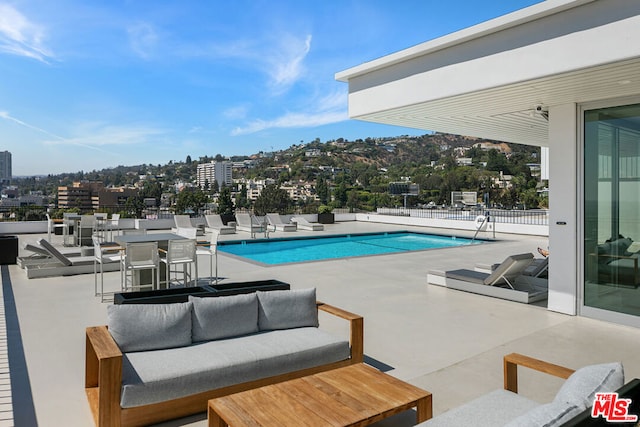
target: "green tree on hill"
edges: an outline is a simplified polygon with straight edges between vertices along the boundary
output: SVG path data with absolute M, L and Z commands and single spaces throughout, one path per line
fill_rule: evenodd
M 317 180 L 316 187 L 316 192 L 319 199 L 320 203 L 325 205 L 329 204 L 331 197 L 330 190 L 327 184 L 326 177 L 321 175 Z
M 239 208 L 249 208 L 250 206 L 250 202 L 248 199 L 248 193 L 247 189 L 246 184 L 242 184 L 240 191 L 237 193 L 236 198 L 236 206 Z
M 200 211 L 208 201 L 208 196 L 199 188 L 186 188 L 177 195 L 175 207 L 176 213 L 181 214 L 187 213 L 188 211 L 192 211 L 195 213 L 199 213 Z
M 285 214 L 290 212 L 292 206 L 292 202 L 287 192 L 273 184 L 265 186 L 256 200 L 254 206 L 255 215 L 264 215 L 268 213 L 275 212 L 282 214 Z
M 220 194 L 218 198 L 218 204 L 217 213 L 225 215 L 228 214 L 233 214 L 235 209 L 231 197 L 231 192 L 229 187 L 223 186 L 221 190 L 220 189 Z

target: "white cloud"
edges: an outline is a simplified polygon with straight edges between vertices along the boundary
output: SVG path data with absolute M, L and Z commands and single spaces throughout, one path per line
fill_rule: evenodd
M 346 93 L 343 91 L 337 91 L 323 97 L 312 103 L 313 107 L 311 111 L 295 112 L 288 112 L 279 117 L 270 120 L 258 119 L 252 121 L 243 126 L 237 127 L 231 132 L 231 136 L 250 134 L 274 128 L 290 128 L 313 127 L 344 121 L 348 119 Z
M 152 25 L 148 23 L 141 22 L 131 26 L 127 30 L 132 50 L 137 54 L 144 59 L 149 59 L 153 54 L 159 38 L 158 33 Z
M 304 62 L 311 50 L 312 35 L 299 36 L 285 33 L 278 33 L 277 35 L 259 36 L 249 39 L 244 39 L 216 41 L 215 43 L 185 44 L 176 49 L 172 53 L 178 52 L 184 57 L 207 57 L 215 59 L 233 59 L 235 67 L 245 67 L 251 70 L 260 70 L 267 78 L 266 84 L 272 95 L 281 95 L 286 92 L 303 77 L 306 69 Z
M 116 126 L 100 123 L 85 123 L 75 128 L 72 132 L 73 137 L 45 141 L 46 144 L 68 144 L 79 145 L 91 148 L 111 146 L 115 146 L 132 145 L 148 143 L 151 137 L 166 133 L 160 129 L 140 125 L 124 126 Z
M 51 145 L 72 145 L 90 149 L 112 155 L 122 156 L 127 154 L 121 151 L 106 150 L 102 147 L 143 144 L 147 143 L 154 137 L 165 133 L 165 131 L 160 129 L 138 125 L 128 126 L 114 126 L 97 123 L 86 123 L 79 126 L 72 131 L 73 137 L 62 137 L 46 130 L 23 121 L 12 116 L 6 111 L 0 111 L 0 118 L 10 121 L 22 126 L 43 134 L 51 138 L 43 141 L 44 144 Z
M 0 117 L 8 121 L 11 121 L 24 127 L 31 129 L 49 136 L 54 138 L 58 140 L 64 140 L 64 138 L 49 132 L 43 129 L 25 122 L 16 118 L 12 116 L 6 111 L 0 111 Z
M 271 80 L 271 85 L 276 93 L 282 93 L 289 89 L 300 77 L 304 71 L 304 66 L 303 62 L 310 51 L 311 47 L 312 36 L 308 35 L 303 39 L 297 38 L 289 35 L 285 35 L 279 38 L 280 42 L 271 54 L 265 56 L 268 62 L 268 70 Z
M 13 7 L 5 3 L 0 3 L 0 52 L 4 52 L 9 54 L 31 58 L 46 63 L 53 58 L 53 53 L 44 46 L 44 29 L 40 26 L 30 21 L 21 13 Z

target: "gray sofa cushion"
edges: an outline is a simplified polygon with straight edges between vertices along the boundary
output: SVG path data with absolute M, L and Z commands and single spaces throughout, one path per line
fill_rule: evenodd
M 314 287 L 310 289 L 257 292 L 259 306 L 258 315 L 259 330 L 270 330 L 285 329 L 303 327 L 318 327 L 318 313 L 316 303 L 316 291 Z
M 506 390 L 500 389 L 484 395 L 465 404 L 454 408 L 427 421 L 418 425 L 422 427 L 457 427 L 461 426 L 488 427 L 502 426 L 511 420 L 539 406 L 538 403 Z
M 192 336 L 193 342 L 205 341 L 250 334 L 258 331 L 258 299 L 255 293 L 239 295 L 201 298 L 189 296 L 189 301 L 193 303 Z
M 552 402 L 547 404 L 541 405 L 514 419 L 503 427 L 553 427 L 560 426 L 581 413 L 584 409 L 574 403 Z
M 615 256 L 625 256 L 630 254 L 626 249 L 634 242 L 629 238 L 620 238 L 613 241 L 608 242 L 598 245 L 597 249 L 597 253 L 601 255 L 614 255 L 611 257 L 599 257 L 599 263 L 608 263 L 616 259 Z
M 192 314 L 192 303 L 161 304 L 133 304 L 113 305 L 107 306 L 108 322 L 108 329 L 122 352 L 129 352 L 153 350 L 191 345 Z
M 563 403 L 567 402 L 575 404 L 584 409 L 592 405 L 597 392 L 612 392 L 620 388 L 624 383 L 624 371 L 621 363 L 608 363 L 606 364 L 590 365 L 579 369 L 572 374 L 564 383 L 554 398 L 554 402 L 558 402 Z
M 235 384 L 299 370 L 348 359 L 350 354 L 348 341 L 341 340 L 317 328 L 312 327 L 264 332 L 252 335 L 194 344 L 188 347 L 124 354 L 123 359 L 123 383 L 121 399 L 121 406 L 126 408 L 169 400 Z

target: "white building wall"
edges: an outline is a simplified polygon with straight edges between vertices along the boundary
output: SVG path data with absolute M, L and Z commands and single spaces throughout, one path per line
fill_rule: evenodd
M 578 229 L 580 225 L 577 206 L 581 199 L 578 193 L 578 154 L 582 150 L 578 150 L 577 113 L 576 104 L 566 104 L 549 108 L 549 183 L 549 248 L 550 252 L 548 309 L 559 312 L 574 315 L 577 311 L 579 270 L 583 264 L 578 262 Z
M 197 168 L 197 185 L 203 188 L 206 182 L 209 182 L 210 186 L 215 181 L 217 181 L 219 187 L 233 183 L 232 176 L 232 163 L 228 162 L 211 162 L 211 163 L 199 164 Z

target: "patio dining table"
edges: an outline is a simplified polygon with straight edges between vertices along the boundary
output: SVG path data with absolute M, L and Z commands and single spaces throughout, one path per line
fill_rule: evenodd
M 173 233 L 149 233 L 140 235 L 136 234 L 122 235 L 115 237 L 114 241 L 118 244 L 124 247 L 128 243 L 157 242 L 160 249 L 168 249 L 168 241 L 173 240 L 182 240 L 186 239 L 186 237 Z

